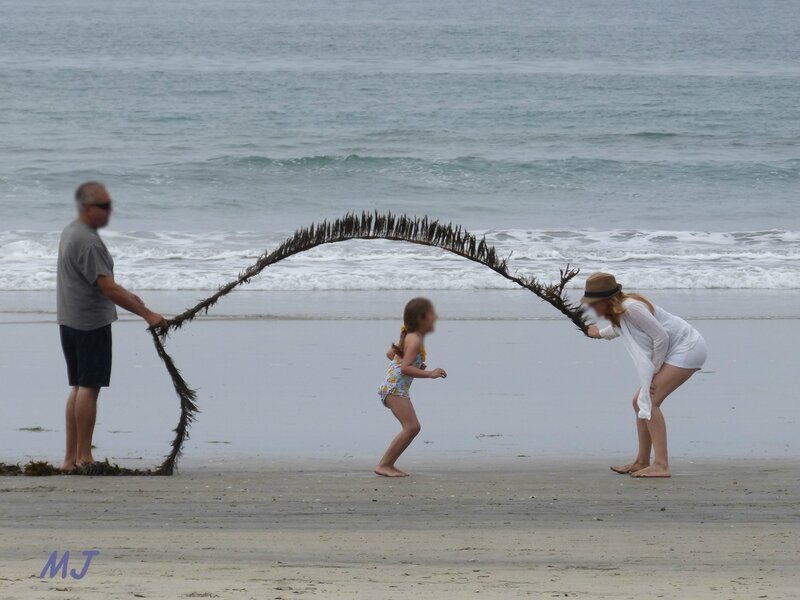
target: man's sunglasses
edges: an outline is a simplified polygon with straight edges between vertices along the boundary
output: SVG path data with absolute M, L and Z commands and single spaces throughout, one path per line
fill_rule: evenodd
M 92 207 L 96 207 L 102 210 L 106 211 L 110 211 L 112 206 L 110 202 L 105 202 L 107 203 L 99 203 L 89 204 L 88 206 Z

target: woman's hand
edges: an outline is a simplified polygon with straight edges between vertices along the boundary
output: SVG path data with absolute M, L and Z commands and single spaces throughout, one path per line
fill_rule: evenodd
M 444 369 L 440 368 L 432 369 L 429 373 L 429 378 L 433 379 L 442 378 L 446 378 L 447 374 Z
M 588 327 L 587 334 L 590 337 L 596 339 L 600 339 L 601 337 L 599 328 L 595 325 L 593 324 Z
M 655 382 L 656 377 L 663 369 L 663 364 L 662 367 L 654 374 L 653 379 L 649 388 L 649 392 L 652 400 L 656 395 L 658 390 L 657 386 Z M 658 406 L 658 404 L 655 405 Z

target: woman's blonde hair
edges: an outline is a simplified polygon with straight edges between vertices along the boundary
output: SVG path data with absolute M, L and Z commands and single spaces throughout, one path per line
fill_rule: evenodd
M 401 328 L 401 333 L 399 341 L 392 346 L 399 357 L 403 357 L 406 337 L 408 333 L 416 331 L 420 323 L 433 308 L 433 304 L 428 298 L 418 297 L 409 301 L 405 306 L 403 319 L 404 324 Z
M 608 298 L 609 304 L 609 309 L 606 317 L 614 326 L 619 327 L 621 315 L 625 312 L 624 301 L 628 299 L 636 300 L 644 303 L 652 314 L 655 314 L 655 308 L 652 302 L 641 294 L 635 293 L 626 293 L 621 290 Z

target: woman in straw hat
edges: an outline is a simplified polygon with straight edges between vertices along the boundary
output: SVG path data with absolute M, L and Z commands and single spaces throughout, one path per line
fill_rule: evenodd
M 663 310 L 639 294 L 625 293 L 612 274 L 595 273 L 588 277 L 582 302 L 592 307 L 598 316 L 607 319 L 611 324 L 603 330 L 592 324 L 588 331 L 589 337 L 607 339 L 622 338 L 638 372 L 641 387 L 633 397 L 639 446 L 635 460 L 627 465 L 610 467 L 616 472 L 641 477 L 671 477 L 668 461 L 666 424 L 661 408 L 663 401 L 704 365 L 707 353 L 705 341 L 698 331 L 682 319 Z M 651 449 L 655 452 L 654 462 L 650 463 Z

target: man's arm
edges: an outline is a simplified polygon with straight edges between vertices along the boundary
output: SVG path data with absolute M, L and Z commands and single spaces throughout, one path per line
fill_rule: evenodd
M 133 313 L 141 317 L 147 322 L 150 327 L 166 328 L 168 324 L 165 318 L 161 315 L 150 310 L 139 297 L 127 290 L 116 282 L 113 276 L 99 276 L 97 279 L 97 284 L 102 294 L 120 307 Z

